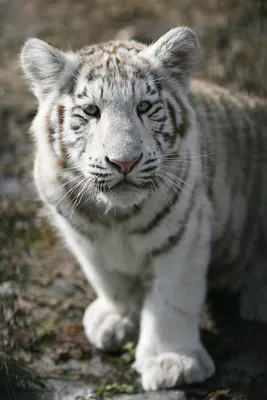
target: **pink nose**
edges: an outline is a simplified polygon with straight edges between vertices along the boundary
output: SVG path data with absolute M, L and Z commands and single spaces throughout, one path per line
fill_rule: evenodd
M 126 173 L 130 172 L 136 163 L 137 163 L 138 159 L 133 160 L 126 162 L 121 161 L 113 159 L 112 159 L 109 161 L 119 167 L 120 172 L 125 173 Z

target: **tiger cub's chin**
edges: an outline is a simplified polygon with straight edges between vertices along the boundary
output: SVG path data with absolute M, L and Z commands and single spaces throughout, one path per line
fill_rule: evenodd
M 108 209 L 118 208 L 119 209 L 129 209 L 135 206 L 141 206 L 142 204 L 148 196 L 147 190 L 136 188 L 126 188 L 120 187 L 122 188 L 117 188 L 98 195 L 98 200 L 106 204 Z

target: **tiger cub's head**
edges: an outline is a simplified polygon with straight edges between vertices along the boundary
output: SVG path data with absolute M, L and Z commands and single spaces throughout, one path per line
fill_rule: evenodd
M 29 39 L 24 46 L 21 55 L 21 64 L 33 92 L 39 100 L 39 113 L 33 126 L 39 145 L 48 144 L 49 150 L 58 161 L 57 166 L 80 177 L 83 182 L 88 183 L 88 196 L 94 195 L 98 200 L 112 206 L 128 207 L 142 202 L 154 189 L 163 176 L 162 167 L 167 159 L 178 153 L 189 129 L 190 111 L 186 96 L 191 73 L 199 58 L 199 48 L 196 36 L 189 28 L 174 28 L 148 47 L 133 41 L 113 41 L 87 47 L 75 53 L 61 51 L 38 39 Z

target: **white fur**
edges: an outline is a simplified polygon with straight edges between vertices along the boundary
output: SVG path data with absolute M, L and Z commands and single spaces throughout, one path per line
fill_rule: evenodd
M 25 44 L 21 53 L 21 63 L 27 79 L 28 79 L 35 95 L 40 101 L 44 99 L 45 95 L 45 91 L 51 89 L 55 90 L 55 88 L 60 89 L 72 76 L 75 70 L 78 59 L 73 52 L 66 52 L 64 53 L 54 48 L 47 43 L 37 38 L 30 38 Z
M 85 54 L 65 54 L 36 39 L 27 42 L 22 53 L 22 65 L 40 101 L 39 111 L 32 128 L 37 145 L 34 176 L 40 194 L 50 211 L 52 221 L 57 227 L 80 264 L 99 298 L 87 308 L 83 321 L 87 337 L 98 348 L 110 351 L 117 350 L 128 340 L 136 336 L 140 325 L 135 367 L 141 373 L 144 390 L 154 390 L 173 387 L 178 384 L 203 381 L 214 373 L 213 362 L 201 343 L 199 335 L 199 314 L 205 298 L 207 269 L 211 255 L 211 242 L 219 237 L 224 228 L 231 205 L 230 189 L 224 172 L 227 161 L 223 145 L 217 159 L 220 164 L 214 185 L 216 189 L 213 204 L 207 197 L 207 182 L 203 178 L 203 166 L 199 157 L 201 132 L 194 112 L 187 99 L 189 77 L 199 57 L 198 41 L 191 30 L 184 28 L 175 28 L 140 53 L 123 51 L 124 45 L 109 44 L 103 49 L 100 45 L 92 57 Z M 168 80 L 169 86 L 162 88 L 161 97 L 174 108 L 177 127 L 183 123 L 183 111 L 181 104 L 186 108 L 189 123 L 185 138 L 178 138 L 174 149 L 169 148 L 170 142 L 159 137 L 163 149 L 161 154 L 152 134 L 161 125 L 146 118 L 141 123 L 135 111 L 137 104 L 148 98 L 152 103 L 158 100 L 157 87 L 148 67 L 152 65 L 161 77 Z M 169 161 L 164 181 L 155 192 L 142 188 L 101 192 L 94 183 L 94 174 L 105 170 L 110 187 L 121 181 L 121 173 L 107 163 L 107 158 L 128 162 L 142 155 L 142 159 L 129 175 L 136 185 L 146 176 L 141 172 L 149 161 L 159 173 L 163 173 L 164 156 L 173 150 L 178 151 L 182 158 Z M 158 212 L 164 208 L 182 182 L 172 178 L 179 170 L 190 170 L 178 201 L 172 204 L 164 219 L 147 234 L 140 234 Z M 126 80 L 117 74 L 110 85 L 106 84 L 105 66 L 108 59 L 113 59 L 113 45 L 125 66 Z M 89 118 L 87 123 L 81 125 L 79 116 L 71 116 L 73 106 L 83 107 L 96 101 L 101 111 L 101 119 Z M 76 93 L 72 97 L 59 91 L 73 74 L 78 60 L 84 60 L 76 80 Z M 65 186 L 59 180 L 60 176 L 66 178 L 72 186 L 78 185 L 83 194 L 72 203 Z M 57 164 L 63 157 L 60 139 L 66 147 L 67 160 L 83 178 L 81 184 L 72 169 L 60 169 Z M 241 208 L 235 217 L 236 226 L 240 227 L 246 206 L 244 197 L 236 197 L 236 206 Z M 158 119 L 168 115 L 164 129 L 168 133 L 174 128 L 165 106 L 158 113 Z M 63 126 L 59 132 L 56 104 L 63 104 L 65 111 Z M 56 138 L 51 146 L 47 135 L 47 115 Z M 94 220 L 91 224 L 79 206 L 84 197 L 87 210 Z M 139 79 L 134 76 L 135 66 L 145 70 L 146 78 Z M 86 77 L 93 69 L 101 75 L 90 83 Z M 167 246 L 180 229 L 182 234 L 176 245 Z M 123 220 L 124 215 L 132 212 L 134 206 L 141 207 L 141 211 Z M 152 87 L 152 94 L 148 95 L 144 89 L 146 81 Z M 165 245 L 167 250 L 153 256 L 153 251 Z M 182 159 L 186 161 L 186 154 L 190 155 L 190 164 L 181 164 Z M 212 140 L 213 128 L 209 128 L 207 139 Z M 175 102 L 171 90 L 177 95 L 181 103 Z M 71 125 L 78 125 L 74 132 Z M 190 203 L 192 207 L 187 219 Z M 100 99 L 101 84 L 103 95 Z M 207 175 L 212 169 L 204 171 Z M 85 96 L 77 96 L 84 92 Z

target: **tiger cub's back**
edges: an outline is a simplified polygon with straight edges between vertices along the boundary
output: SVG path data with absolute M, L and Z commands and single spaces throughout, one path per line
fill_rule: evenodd
M 243 270 L 254 255 L 261 232 L 266 242 L 267 236 L 267 107 L 267 102 L 258 98 L 237 94 L 212 84 L 195 80 L 192 84 L 190 96 L 191 102 L 196 112 L 201 136 L 201 159 L 203 166 L 203 180 L 206 184 L 208 194 L 213 204 L 214 210 L 212 264 L 217 268 L 211 268 L 211 282 L 214 286 L 229 285 L 238 289 L 242 283 Z M 222 273 L 218 273 L 220 268 Z

